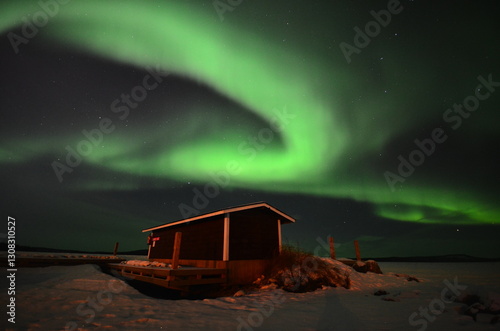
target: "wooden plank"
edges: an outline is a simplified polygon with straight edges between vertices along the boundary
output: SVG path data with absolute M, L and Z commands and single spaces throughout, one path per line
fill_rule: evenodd
M 182 269 L 172 270 L 171 274 L 177 276 L 188 276 L 200 274 L 205 275 L 210 275 L 223 274 L 227 273 L 227 269 L 203 269 L 199 268 L 201 269 Z
M 172 266 L 171 264 L 172 269 L 177 269 L 179 264 L 179 258 L 181 243 L 182 236 L 182 232 L 176 232 L 175 235 L 173 252 L 172 261 Z
M 111 264 L 110 267 L 117 270 L 124 271 L 132 273 L 141 274 L 149 274 L 157 276 L 161 276 L 165 277 L 170 275 L 177 276 L 192 276 L 200 274 L 205 275 L 227 274 L 227 269 L 218 268 L 218 269 L 199 268 L 179 269 L 153 268 L 133 266 L 118 264 Z
M 195 260 L 183 259 L 179 259 L 179 265 L 203 268 L 227 268 L 229 261 L 215 260 Z M 172 259 L 150 259 L 150 261 L 154 261 L 161 262 L 168 264 L 172 264 Z
M 114 246 L 113 255 L 114 256 L 116 256 L 118 251 L 119 243 L 120 242 L 116 242 Z
M 123 276 L 136 279 L 144 279 L 144 277 L 158 280 L 171 282 L 179 280 L 180 281 L 186 281 L 188 285 L 203 284 L 209 283 L 213 283 L 212 279 L 223 279 L 218 282 L 226 282 L 227 276 L 227 269 L 205 269 L 201 268 L 191 269 L 178 269 L 174 270 L 170 269 L 155 269 L 144 267 L 138 267 L 116 264 L 111 266 L 112 268 L 120 271 Z M 198 283 L 194 281 L 198 279 Z M 212 277 L 217 276 L 219 277 Z
M 197 278 L 179 279 L 171 280 L 163 278 L 159 278 L 142 275 L 138 275 L 125 272 L 122 272 L 122 276 L 132 279 L 150 283 L 160 286 L 173 289 L 180 290 L 187 290 L 181 287 L 199 285 L 213 284 L 217 284 L 226 283 L 226 277 L 208 278 Z
M 117 270 L 124 272 L 126 272 L 138 274 L 154 274 L 155 276 L 166 277 L 169 275 L 172 270 L 168 269 L 155 269 L 144 267 L 140 267 L 124 265 L 111 264 L 110 267 Z
M 144 273 L 131 272 L 130 270 L 124 269 L 120 272 L 124 275 L 126 274 L 131 275 L 133 275 L 149 277 L 161 279 L 166 279 L 170 276 L 168 275 L 160 274 L 156 274 L 144 272 Z
M 170 284 L 167 280 L 148 277 L 146 276 L 139 276 L 133 275 L 132 277 L 127 275 L 123 275 L 126 277 L 136 280 L 153 284 L 159 286 L 176 290 L 184 291 L 187 289 L 185 288 L 179 288 L 174 285 Z

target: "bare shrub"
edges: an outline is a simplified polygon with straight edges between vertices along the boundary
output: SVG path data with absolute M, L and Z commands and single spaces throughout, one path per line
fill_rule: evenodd
M 273 261 L 272 267 L 261 281 L 262 284 L 269 283 L 273 283 L 284 290 L 292 292 L 304 292 L 313 291 L 324 286 L 339 287 L 350 288 L 350 282 L 349 275 L 328 264 L 320 258 L 298 247 L 289 245 L 284 245 L 281 252 Z

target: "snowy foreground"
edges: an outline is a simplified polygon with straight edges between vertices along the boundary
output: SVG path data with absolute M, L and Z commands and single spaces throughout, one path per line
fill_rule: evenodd
M 122 281 L 101 272 L 97 266 L 91 265 L 19 269 L 16 278 L 16 325 L 3 320 L 6 330 L 336 330 L 500 330 L 500 323 L 490 325 L 491 315 L 479 314 L 475 323 L 471 317 L 459 314 L 459 310 L 463 305 L 448 300 L 455 290 L 459 295 L 476 294 L 500 303 L 500 287 L 498 283 L 500 272 L 500 263 L 380 263 L 384 275 L 358 273 L 334 260 L 331 263 L 351 273 L 352 289 L 328 288 L 308 293 L 290 293 L 270 288 L 236 297 L 199 300 L 170 300 L 154 299 L 142 294 Z M 423 282 L 408 281 L 403 277 L 396 277 L 392 272 L 410 274 Z M 387 291 L 387 295 L 377 296 L 373 294 L 379 290 Z

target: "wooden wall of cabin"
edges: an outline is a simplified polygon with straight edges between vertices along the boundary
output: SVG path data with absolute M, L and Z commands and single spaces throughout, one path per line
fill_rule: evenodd
M 150 259 L 168 259 L 172 258 L 174 240 L 176 231 L 182 232 L 182 238 L 179 259 L 206 260 L 222 260 L 223 255 L 224 215 L 220 215 L 208 220 L 200 222 L 191 222 L 168 228 L 153 231 L 153 237 L 160 237 L 160 240 L 156 241 L 155 246 L 151 248 L 150 255 Z
M 266 274 L 272 263 L 272 260 L 240 260 L 236 261 L 229 261 L 227 265 L 228 271 L 228 284 L 237 284 L 242 285 L 247 284 L 251 284 L 258 278 L 262 275 Z
M 270 259 L 274 257 L 279 251 L 278 223 L 277 222 L 278 217 L 275 213 L 271 212 L 266 208 L 258 208 L 230 214 L 230 227 L 229 260 L 243 260 Z

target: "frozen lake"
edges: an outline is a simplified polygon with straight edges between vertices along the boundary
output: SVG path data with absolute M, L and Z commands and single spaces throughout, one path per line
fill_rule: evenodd
M 459 315 L 458 311 L 462 305 L 451 301 L 442 302 L 441 295 L 446 286 L 444 280 L 458 284 L 459 291 L 465 293 L 469 291 L 500 300 L 499 295 L 500 263 L 392 263 L 380 263 L 385 275 L 351 273 L 352 289 L 328 288 L 308 293 L 291 293 L 270 289 L 235 297 L 199 300 L 164 300 L 147 297 L 122 281 L 103 273 L 94 265 L 86 265 L 65 267 L 29 268 L 18 269 L 16 294 L 17 312 L 15 325 L 8 323 L 6 330 L 155 330 L 159 329 L 182 330 L 409 330 L 500 330 L 500 324 L 489 324 L 492 315 L 482 316 L 475 323 L 470 316 Z M 391 272 L 409 274 L 423 280 L 419 283 L 387 274 Z M 435 314 L 431 313 L 427 321 L 418 311 L 434 307 Z M 372 295 L 376 290 L 384 290 L 389 293 L 384 296 Z
M 495 291 L 500 292 L 500 262 L 490 262 L 458 263 L 449 262 L 447 263 L 434 263 L 414 262 L 410 263 L 404 262 L 384 262 L 379 264 L 384 272 L 406 273 L 434 283 L 439 283 L 446 279 L 451 280 L 458 276 L 459 282 L 472 286 L 479 287 L 484 287 Z

